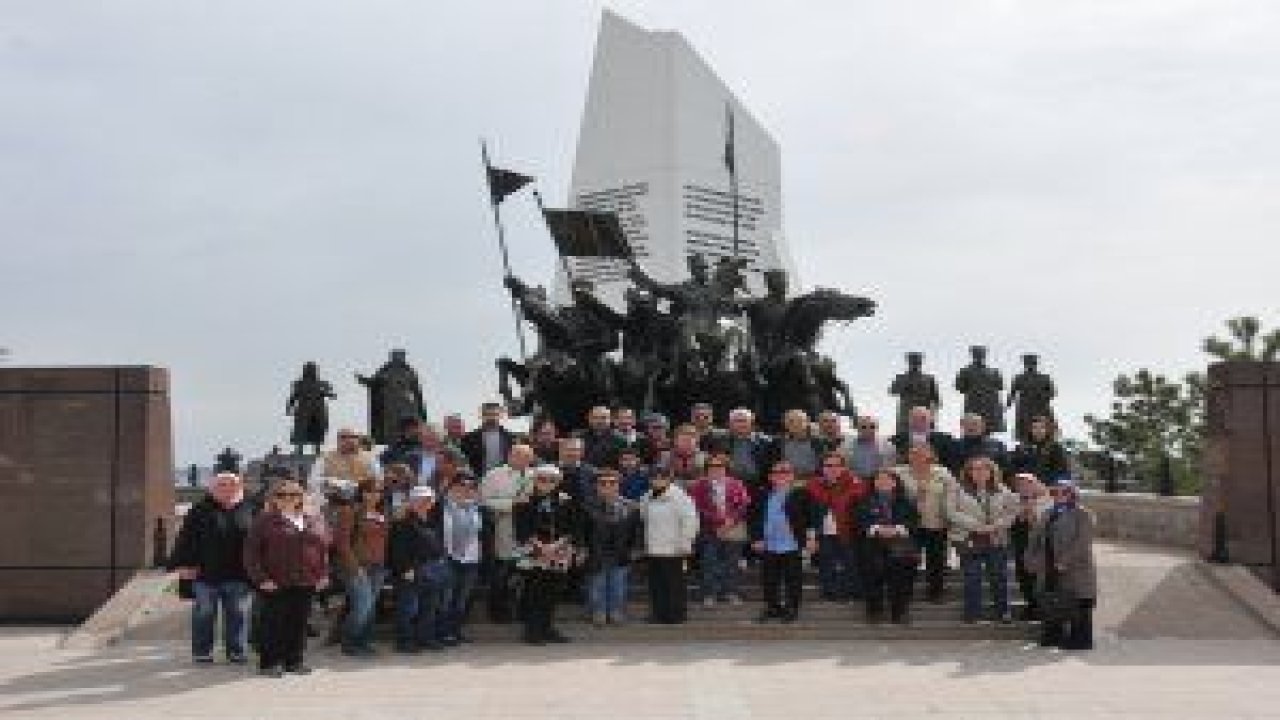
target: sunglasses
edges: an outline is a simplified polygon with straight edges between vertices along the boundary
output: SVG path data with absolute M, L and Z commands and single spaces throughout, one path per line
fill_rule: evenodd
M 874 424 L 867 425 L 859 425 L 857 429 L 864 430 L 874 430 L 878 428 L 878 426 Z
M 728 466 L 724 463 L 714 462 L 716 463 L 707 463 L 706 466 L 708 469 L 713 468 L 724 468 Z
M 279 492 L 275 493 L 274 497 L 283 499 L 286 498 L 299 498 L 303 497 L 303 493 L 299 492 Z

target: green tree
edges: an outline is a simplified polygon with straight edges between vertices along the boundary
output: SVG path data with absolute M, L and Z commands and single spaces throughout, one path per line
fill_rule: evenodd
M 1260 320 L 1254 316 L 1241 316 L 1227 320 L 1228 338 L 1209 337 L 1203 341 L 1202 348 L 1205 353 L 1219 360 L 1226 361 L 1248 360 L 1259 361 L 1275 361 L 1280 359 L 1280 329 L 1275 329 L 1266 334 L 1262 333 Z
M 1177 492 L 1195 492 L 1199 489 L 1197 468 L 1200 456 L 1203 416 L 1203 379 L 1193 373 L 1178 382 L 1144 368 L 1130 375 L 1122 375 L 1113 382 L 1114 399 L 1112 403 L 1110 417 L 1103 418 L 1091 414 L 1084 417 L 1093 443 L 1114 455 L 1134 473 L 1142 489 L 1156 490 L 1167 458 Z

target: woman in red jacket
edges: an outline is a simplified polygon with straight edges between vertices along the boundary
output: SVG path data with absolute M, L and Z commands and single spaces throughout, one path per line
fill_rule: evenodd
M 748 512 L 751 502 L 749 492 L 741 481 L 727 474 L 729 459 L 727 454 L 716 450 L 705 464 L 705 474 L 690 486 L 689 492 L 700 518 L 699 544 L 701 577 L 701 591 L 704 607 L 713 608 L 717 600 L 739 606 L 743 600 L 738 593 L 739 565 L 748 536 L 747 525 Z
M 867 483 L 857 477 L 847 468 L 844 454 L 839 451 L 829 451 L 822 456 L 819 474 L 808 482 L 807 489 L 820 518 L 818 559 L 820 594 L 825 601 L 848 601 L 862 597 L 862 590 L 857 564 L 857 547 L 858 535 L 855 525 L 855 507 L 870 493 Z
M 308 615 L 314 591 L 325 589 L 329 581 L 328 553 L 330 542 L 329 532 L 320 516 L 303 512 L 304 491 L 296 480 L 290 479 L 280 483 L 271 493 L 269 508 L 257 517 L 248 534 L 244 553 L 245 567 L 252 582 L 259 590 L 263 605 L 259 668 L 261 674 L 271 677 L 281 677 L 283 673 L 306 674 L 311 670 L 303 663 Z

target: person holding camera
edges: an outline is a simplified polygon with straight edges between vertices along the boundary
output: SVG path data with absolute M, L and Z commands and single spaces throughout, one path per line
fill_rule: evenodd
M 992 458 L 976 455 L 963 464 L 957 489 L 948 495 L 946 511 L 950 529 L 950 538 L 959 554 L 963 576 L 964 622 L 971 623 L 981 620 L 983 583 L 984 577 L 993 599 L 993 619 L 1002 622 L 1010 622 L 1008 575 L 1008 558 L 1009 530 L 1018 513 L 1017 497 L 1000 483 L 1000 470 Z

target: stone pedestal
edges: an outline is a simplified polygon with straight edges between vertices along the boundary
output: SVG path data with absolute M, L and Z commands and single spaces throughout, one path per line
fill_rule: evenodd
M 1273 588 L 1280 589 L 1280 418 L 1280 363 L 1244 362 L 1226 362 L 1213 364 L 1208 371 L 1207 438 L 1205 453 L 1205 488 L 1202 498 L 1200 541 L 1202 555 L 1211 558 L 1215 542 L 1215 528 L 1220 514 L 1224 522 L 1228 561 L 1253 567 Z
M 161 521 L 172 538 L 174 498 L 168 376 L 164 369 L 142 367 L 24 368 L 0 368 L 0 620 L 66 620 L 86 617 L 141 568 L 152 564 L 156 523 Z

